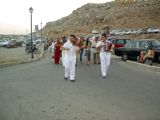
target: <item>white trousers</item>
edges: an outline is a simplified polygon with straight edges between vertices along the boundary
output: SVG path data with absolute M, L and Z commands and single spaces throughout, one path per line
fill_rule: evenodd
M 68 78 L 70 75 L 70 80 L 75 80 L 75 69 L 76 59 L 71 60 L 65 59 L 65 78 Z
M 108 70 L 110 65 L 111 53 L 109 52 L 100 52 L 101 66 L 101 68 L 102 76 L 106 76 L 107 74 L 107 70 Z
M 62 62 L 64 68 L 65 66 L 65 55 L 66 51 L 63 50 L 62 53 Z

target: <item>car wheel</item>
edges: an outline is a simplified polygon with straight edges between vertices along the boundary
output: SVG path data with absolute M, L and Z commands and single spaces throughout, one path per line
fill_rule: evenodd
M 148 58 L 146 59 L 145 60 L 144 64 L 149 65 L 149 61 Z
M 160 56 L 158 56 L 158 61 L 160 64 Z
M 36 54 L 40 53 L 39 52 L 39 50 L 37 49 L 33 52 Z
M 28 48 L 25 52 L 28 56 L 29 53 L 29 50 Z
M 38 41 L 37 43 L 39 44 L 41 42 Z
M 122 60 L 124 61 L 128 60 L 128 56 L 127 53 L 123 53 L 122 56 Z
M 15 45 L 14 47 L 16 48 L 18 46 Z
M 152 66 L 152 60 L 149 60 L 148 63 L 148 65 Z

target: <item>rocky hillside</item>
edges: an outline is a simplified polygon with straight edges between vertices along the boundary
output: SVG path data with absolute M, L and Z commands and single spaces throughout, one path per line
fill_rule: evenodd
M 130 28 L 137 29 L 151 27 L 160 27 L 160 2 L 156 1 L 158 2 L 133 2 L 121 3 L 109 2 L 101 4 L 97 4 L 89 3 L 73 11 L 69 16 L 65 17 L 62 18 L 56 21 L 50 22 L 49 22 L 44 26 L 43 31 L 43 35 L 46 36 L 48 32 L 49 34 L 50 32 L 50 36 L 54 37 L 60 35 L 75 33 L 91 33 L 93 29 L 97 30 L 100 32 L 107 29 L 113 30 L 114 29 L 119 29 Z

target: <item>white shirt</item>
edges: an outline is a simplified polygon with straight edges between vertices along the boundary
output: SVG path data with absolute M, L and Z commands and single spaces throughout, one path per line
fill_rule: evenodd
M 93 47 L 96 47 L 99 41 L 95 42 L 95 40 L 92 44 L 92 48 Z M 97 50 L 94 48 L 93 48 L 92 52 L 95 53 L 97 53 Z
M 80 48 L 77 46 L 73 46 L 71 42 L 69 41 L 65 43 L 63 47 L 66 48 L 70 48 L 70 50 L 67 50 L 65 55 L 65 59 L 69 60 L 73 60 L 76 59 L 76 50 Z
M 104 41 L 100 41 L 100 43 L 99 41 L 96 47 L 100 46 L 98 45 L 103 45 L 102 49 L 101 47 L 101 52 L 105 52 L 105 43 Z M 107 41 L 106 42 L 111 42 L 109 41 L 105 40 Z
M 52 47 L 54 50 L 55 43 L 52 43 L 51 45 L 51 49 Z

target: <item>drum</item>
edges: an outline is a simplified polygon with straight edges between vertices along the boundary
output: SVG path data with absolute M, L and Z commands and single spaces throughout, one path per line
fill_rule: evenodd
M 109 42 L 105 42 L 105 51 L 110 52 L 112 51 L 112 43 Z

